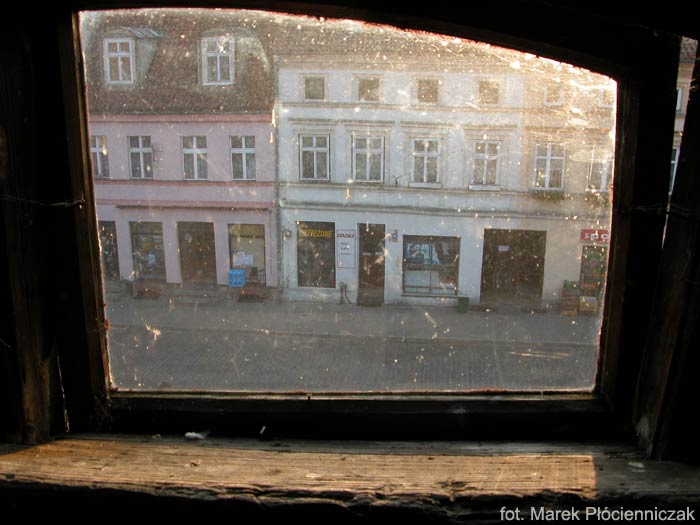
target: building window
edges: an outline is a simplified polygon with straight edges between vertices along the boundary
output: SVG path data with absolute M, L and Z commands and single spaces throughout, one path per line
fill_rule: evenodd
M 134 64 L 133 41 L 127 38 L 113 38 L 104 40 L 104 53 L 105 79 L 108 84 L 130 84 L 134 83 Z
M 474 141 L 474 154 L 472 179 L 471 184 L 477 186 L 496 186 L 498 183 L 498 171 L 500 144 L 500 141 Z
M 329 135 L 300 135 L 300 171 L 302 180 L 329 180 L 330 166 L 330 151 L 329 147 L 330 139 Z
M 325 78 L 314 76 L 312 77 L 304 77 L 303 81 L 304 85 L 304 100 L 311 100 L 320 101 L 325 100 Z
M 587 190 L 597 192 L 604 192 L 608 191 L 608 186 L 612 173 L 612 160 L 610 152 L 601 147 L 599 148 L 594 148 L 592 152 L 591 163 L 588 179 Z
M 335 288 L 335 224 L 331 222 L 297 222 L 297 252 L 298 286 L 303 287 Z
M 676 90 L 676 111 L 679 112 L 682 110 L 682 106 L 683 88 L 681 87 L 677 87 Z
M 544 106 L 562 106 L 564 102 L 564 86 L 559 83 L 553 83 L 545 86 L 544 97 Z
M 108 154 L 106 136 L 100 135 L 93 135 L 90 139 L 90 144 L 91 164 L 93 172 L 93 176 L 96 178 L 109 178 Z
M 366 182 L 381 182 L 383 179 L 384 167 L 384 137 L 370 136 L 359 136 L 353 135 L 353 175 L 355 181 Z
M 418 103 L 429 104 L 434 104 L 439 102 L 439 89 L 440 81 L 437 79 L 416 79 L 416 99 Z
M 412 182 L 417 183 L 430 183 L 435 184 L 439 182 L 440 147 L 440 143 L 438 139 L 416 138 L 412 140 L 413 170 L 413 177 Z
M 535 188 L 540 189 L 562 190 L 564 179 L 564 146 L 560 144 L 547 143 L 547 144 L 536 144 L 535 167 L 535 179 L 534 184 Z
M 207 148 L 205 136 L 188 136 L 182 138 L 183 167 L 184 173 L 185 180 L 207 180 Z
M 134 265 L 134 274 L 136 278 L 155 279 L 165 279 L 165 263 L 162 224 L 158 222 L 131 222 L 130 224 L 132 247 L 132 253 Z
M 380 79 L 377 77 L 362 77 L 357 79 L 357 98 L 358 102 L 380 102 Z
M 203 84 L 208 85 L 224 85 L 233 84 L 234 74 L 234 46 L 233 39 L 229 37 L 212 37 L 202 39 L 202 76 Z
M 601 88 L 598 92 L 598 106 L 605 108 L 610 108 L 614 107 L 615 103 L 615 93 L 613 90 L 606 88 Z
M 675 147 L 672 150 L 671 168 L 670 176 L 669 195 L 671 194 L 674 186 L 677 168 L 679 155 L 679 148 Z
M 130 167 L 130 177 L 136 179 L 149 179 L 153 178 L 153 152 L 150 136 L 128 136 Z
M 255 180 L 256 176 L 255 163 L 255 136 L 232 136 L 230 139 L 232 166 L 232 173 L 233 179 L 240 180 Z
M 479 104 L 492 105 L 498 105 L 500 97 L 500 83 L 497 81 L 492 81 L 478 81 L 478 100 Z
M 460 239 L 455 237 L 403 236 L 403 293 L 408 294 L 437 295 L 456 295 L 458 288 L 458 268 Z

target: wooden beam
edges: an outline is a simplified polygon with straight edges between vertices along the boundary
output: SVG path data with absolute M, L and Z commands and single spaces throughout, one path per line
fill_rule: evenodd
M 680 465 L 640 460 L 632 448 L 561 444 L 516 443 L 483 445 L 475 443 L 336 442 L 316 443 L 288 441 L 267 442 L 211 439 L 189 443 L 181 437 L 140 436 L 124 437 L 105 436 L 77 437 L 33 447 L 0 445 L 0 502 L 4 491 L 14 496 L 23 492 L 28 498 L 56 490 L 60 498 L 90 493 L 88 504 L 110 495 L 148 497 L 140 503 L 157 500 L 228 505 L 227 510 L 243 510 L 238 519 L 261 513 L 272 516 L 295 508 L 312 517 L 315 510 L 333 508 L 343 517 L 376 517 L 376 513 L 409 513 L 431 520 L 461 523 L 471 520 L 500 522 L 501 508 L 505 505 L 529 514 L 529 506 L 553 508 L 620 505 L 632 509 L 700 504 L 700 469 Z M 133 513 L 133 505 L 122 509 Z

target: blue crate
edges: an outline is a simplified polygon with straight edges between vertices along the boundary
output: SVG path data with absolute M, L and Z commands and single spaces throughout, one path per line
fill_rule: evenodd
M 245 269 L 230 269 L 228 273 L 228 287 L 241 288 L 245 285 Z

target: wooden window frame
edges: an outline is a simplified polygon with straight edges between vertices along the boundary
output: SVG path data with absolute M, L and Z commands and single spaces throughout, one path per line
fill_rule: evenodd
M 154 155 L 153 144 L 150 135 L 129 135 L 127 138 L 127 144 L 129 159 L 129 178 L 133 180 L 152 180 L 154 177 L 153 169 L 154 163 Z M 141 176 L 134 176 L 134 165 L 132 162 L 132 154 L 137 153 L 139 157 L 139 165 Z M 144 175 L 147 173 L 146 166 L 149 164 L 145 162 L 144 157 L 145 154 L 150 154 L 151 158 L 150 167 L 151 167 L 150 176 Z M 138 138 L 138 147 L 131 147 L 131 138 Z M 143 145 L 143 139 L 148 137 L 149 141 L 148 147 Z
M 93 171 L 94 178 L 99 179 L 109 179 L 109 163 L 108 156 L 107 139 L 106 135 L 91 135 L 90 138 L 91 166 Z
M 187 181 L 204 181 L 208 180 L 207 140 L 206 135 L 181 136 L 181 145 L 183 169 L 183 179 Z M 193 170 L 191 174 L 187 174 L 186 161 L 187 156 L 192 156 L 192 162 Z M 204 172 L 203 177 L 198 166 L 198 160 L 203 160 Z M 192 147 L 185 147 L 184 143 L 187 138 L 192 139 Z M 199 144 L 199 139 L 204 139 L 204 145 L 202 148 Z
M 239 181 L 252 181 L 256 180 L 257 171 L 256 160 L 256 145 L 250 146 L 249 147 L 247 139 L 253 138 L 253 143 L 257 142 L 255 135 L 235 135 L 229 137 L 232 180 Z M 242 168 L 240 177 L 237 177 L 234 168 L 233 156 L 238 155 L 241 157 L 241 164 Z M 248 156 L 252 156 L 253 168 L 252 176 L 248 175 Z M 231 141 L 235 138 L 241 138 L 241 147 L 234 147 Z
M 57 155 L 47 155 L 56 176 L 37 184 L 12 163 L 6 187 L 22 195 L 67 203 L 67 214 L 45 217 L 44 207 L 27 207 L 27 217 L 49 226 L 26 232 L 15 221 L 4 225 L 7 243 L 19 257 L 8 262 L 7 296 L 12 297 L 15 334 L 33 334 L 30 338 L 15 335 L 4 341 L 14 348 L 16 378 L 5 383 L 13 394 L 2 402 L 14 416 L 5 418 L 6 434 L 27 441 L 44 440 L 62 428 L 62 414 L 68 414 L 71 431 L 163 432 L 197 428 L 203 421 L 216 422 L 216 431 L 257 435 L 261 424 L 288 435 L 429 437 L 437 435 L 463 438 L 476 436 L 516 438 L 520 436 L 635 439 L 635 427 L 641 443 L 650 454 L 662 455 L 670 437 L 658 436 L 675 428 L 662 404 L 671 390 L 684 388 L 691 379 L 673 364 L 686 348 L 678 338 L 685 316 L 663 316 L 653 325 L 670 329 L 673 339 L 649 341 L 643 327 L 651 318 L 651 310 L 665 312 L 682 306 L 668 304 L 662 286 L 649 286 L 667 263 L 662 248 L 665 215 L 647 212 L 668 196 L 668 152 L 658 146 L 672 140 L 679 38 L 661 30 L 650 31 L 641 24 L 624 24 L 590 11 L 580 11 L 575 24 L 551 24 L 552 15 L 564 21 L 568 11 L 540 3 L 511 4 L 514 23 L 493 17 L 491 12 L 471 5 L 468 15 L 420 13 L 420 7 L 404 6 L 397 23 L 404 27 L 434 31 L 506 45 L 579 65 L 618 79 L 615 193 L 610 259 L 597 387 L 591 394 L 485 393 L 467 396 L 407 396 L 400 398 L 377 396 L 241 396 L 110 392 L 104 351 L 106 326 L 93 191 L 88 175 L 89 153 L 76 11 L 93 6 L 87 1 L 74 0 L 53 8 L 51 19 L 33 19 L 31 29 L 19 17 L 19 25 L 46 41 L 48 49 L 58 27 L 62 67 L 26 73 L 11 82 L 21 83 L 39 74 L 48 92 L 63 90 L 64 109 L 54 96 L 40 101 L 37 113 L 57 137 L 65 125 L 70 140 L 51 146 Z M 285 11 L 339 17 L 361 16 L 371 22 L 386 22 L 394 19 L 368 9 L 358 13 L 350 2 L 313 6 L 288 1 Z M 677 183 L 692 184 L 688 176 L 693 147 L 682 147 Z M 51 254 L 51 270 L 63 276 L 48 283 L 29 276 L 43 274 L 45 254 Z M 44 378 L 54 377 L 59 354 L 62 385 L 57 398 Z M 60 327 L 41 318 L 40 312 L 63 311 Z M 21 130 L 19 113 L 11 113 L 4 125 L 11 131 Z M 672 224 L 665 235 L 682 238 L 683 232 Z M 276 2 L 263 2 L 258 8 L 282 9 Z M 46 341 L 53 340 L 52 354 L 45 356 Z M 597 38 L 591 40 L 589 27 L 597 27 Z M 684 306 L 697 295 L 682 295 Z M 37 159 L 38 167 L 48 166 L 49 160 Z M 634 43 L 635 53 L 624 53 Z M 547 20 L 541 28 L 535 20 Z M 534 23 L 522 24 L 526 16 Z

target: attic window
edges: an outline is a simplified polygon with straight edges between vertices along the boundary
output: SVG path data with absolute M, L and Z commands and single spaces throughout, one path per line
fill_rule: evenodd
M 109 38 L 104 40 L 104 54 L 105 76 L 106 82 L 110 84 L 133 84 L 135 80 L 134 67 L 134 51 L 133 40 L 129 38 Z
M 228 85 L 233 84 L 234 74 L 234 65 L 233 61 L 234 53 L 234 43 L 232 38 L 225 36 L 211 37 L 202 39 L 202 74 L 203 84 L 208 85 Z

